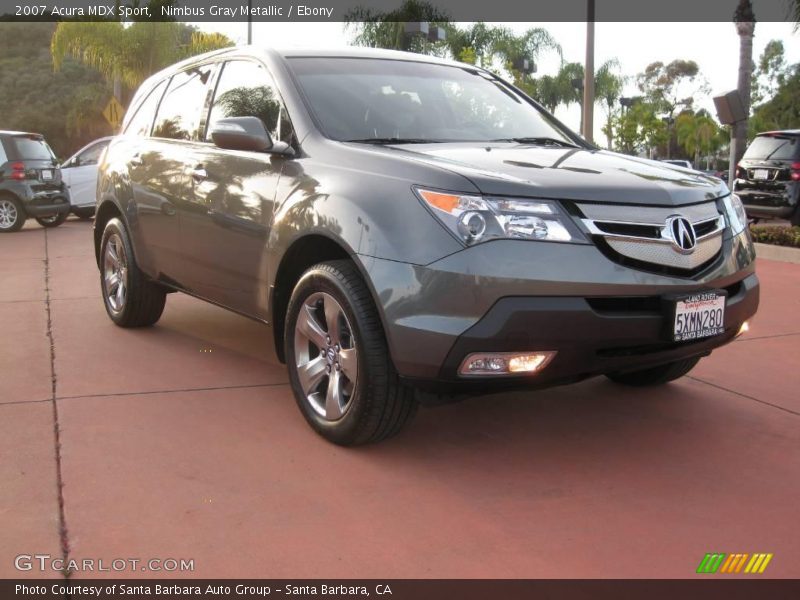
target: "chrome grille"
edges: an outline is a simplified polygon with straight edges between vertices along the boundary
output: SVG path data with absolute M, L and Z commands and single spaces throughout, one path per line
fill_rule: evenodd
M 616 205 L 577 204 L 585 217 L 582 222 L 591 234 L 604 240 L 616 255 L 644 263 L 687 271 L 695 270 L 712 260 L 721 251 L 725 220 L 717 209 L 715 201 L 683 207 L 651 207 Z M 691 223 L 691 229 L 695 235 L 693 249 L 683 249 L 670 230 L 670 223 L 673 217 L 681 217 Z

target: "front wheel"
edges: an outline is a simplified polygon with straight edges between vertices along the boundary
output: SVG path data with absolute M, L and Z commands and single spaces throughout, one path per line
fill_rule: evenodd
M 42 226 L 47 228 L 51 228 L 56 227 L 62 224 L 67 219 L 69 212 L 63 212 L 57 214 L 44 217 L 36 217 L 35 220 Z
M 305 272 L 293 291 L 287 312 L 284 343 L 290 383 L 299 407 L 307 421 L 321 435 L 335 444 L 349 446 L 380 441 L 397 433 L 415 414 L 417 403 L 413 391 L 401 383 L 392 365 L 380 320 L 370 294 L 358 271 L 350 261 L 338 260 L 315 265 Z
M 700 357 L 693 357 L 642 370 L 627 372 L 620 372 L 607 374 L 608 378 L 616 383 L 630 386 L 639 387 L 661 385 L 679 378 L 685 375 L 690 371 L 698 364 Z
M 164 309 L 166 298 L 165 290 L 147 279 L 137 266 L 128 234 L 123 222 L 117 218 L 113 218 L 107 224 L 103 233 L 100 252 L 101 288 L 106 311 L 113 322 L 119 326 L 127 328 L 149 326 L 158 321 Z

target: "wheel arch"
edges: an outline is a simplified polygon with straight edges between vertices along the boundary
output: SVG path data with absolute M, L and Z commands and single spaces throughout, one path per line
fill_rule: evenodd
M 347 247 L 342 241 L 315 231 L 293 241 L 282 256 L 270 292 L 270 317 L 276 354 L 281 362 L 285 362 L 284 348 L 285 322 L 289 301 L 295 286 L 304 272 L 313 265 L 332 260 L 350 260 L 356 267 L 364 280 L 377 309 L 385 332 L 384 317 L 380 305 L 376 300 L 374 289 L 366 273 L 364 266 L 355 253 Z
M 108 222 L 113 218 L 117 217 L 125 223 L 126 222 L 122 212 L 118 205 L 111 199 L 108 199 L 103 201 L 97 209 L 95 215 L 93 234 L 95 255 L 98 267 L 100 263 L 100 246 L 102 241 L 103 233 Z

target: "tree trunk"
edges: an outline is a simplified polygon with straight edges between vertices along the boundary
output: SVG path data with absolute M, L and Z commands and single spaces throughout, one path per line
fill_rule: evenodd
M 738 82 L 737 89 L 743 105 L 745 114 L 749 116 L 750 106 L 751 83 L 753 67 L 752 55 L 753 51 L 753 40 L 755 25 L 755 20 L 752 10 L 752 6 L 749 0 L 742 0 L 737 9 L 737 17 L 742 19 L 734 22 L 740 39 Z M 734 128 L 735 148 L 734 164 L 738 164 L 742 157 L 746 148 L 748 129 L 748 119 L 737 123 Z

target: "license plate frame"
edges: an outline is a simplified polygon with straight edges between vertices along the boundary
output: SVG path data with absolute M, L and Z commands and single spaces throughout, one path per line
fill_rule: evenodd
M 666 306 L 665 333 L 666 338 L 673 342 L 687 342 L 700 340 L 722 335 L 725 330 L 725 320 L 728 295 L 727 291 L 719 289 L 714 289 L 684 294 L 672 295 L 663 299 Z M 691 315 L 701 315 L 696 317 Z M 712 310 L 715 314 L 711 315 Z
M 52 181 L 54 178 L 54 174 L 52 169 L 41 169 L 40 174 L 42 181 Z
M 753 169 L 753 180 L 764 181 L 770 179 L 770 173 L 769 169 L 759 168 L 755 168 L 757 169 Z

